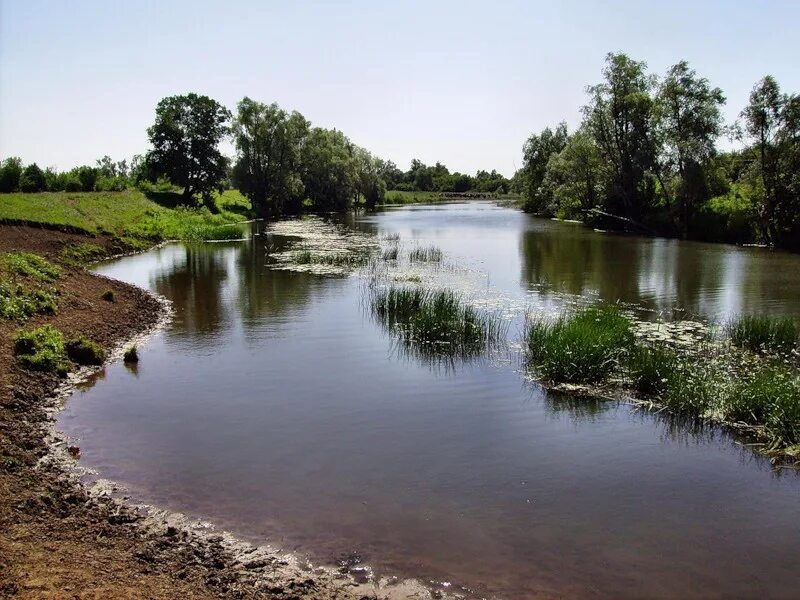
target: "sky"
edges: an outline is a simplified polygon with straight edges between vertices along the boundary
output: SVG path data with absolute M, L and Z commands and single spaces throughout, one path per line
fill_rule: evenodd
M 606 53 L 621 51 L 648 64 L 649 72 L 660 75 L 682 58 L 728 97 L 723 115 L 732 122 L 741 111 L 755 82 L 768 73 L 775 76 L 785 92 L 800 92 L 800 2 L 771 0 L 582 1 L 574 0 L 473 2 L 468 0 L 313 2 L 230 1 L 88 1 L 0 0 L 0 158 L 14 155 L 43 166 L 68 169 L 108 154 L 117 161 L 148 150 L 146 128 L 153 123 L 155 104 L 165 96 L 195 92 L 213 97 L 233 111 L 244 96 L 301 112 L 315 125 L 342 130 L 353 142 L 406 169 L 413 157 L 430 164 L 441 161 L 453 171 L 497 170 L 509 177 L 521 165 L 522 145 L 530 134 L 565 120 L 571 129 L 578 125 L 587 85 L 599 83 Z M 227 144 L 223 151 L 232 156 L 234 146 Z

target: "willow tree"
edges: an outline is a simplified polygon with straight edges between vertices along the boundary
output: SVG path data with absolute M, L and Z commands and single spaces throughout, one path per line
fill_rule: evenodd
M 237 153 L 237 157 L 233 172 L 234 183 L 249 199 L 260 216 L 267 217 L 299 212 L 302 206 L 303 184 L 300 174 L 301 150 L 309 133 L 309 122 L 298 112 L 288 113 L 275 103 L 268 105 L 245 98 L 238 104 L 236 117 L 233 123 L 233 132 Z

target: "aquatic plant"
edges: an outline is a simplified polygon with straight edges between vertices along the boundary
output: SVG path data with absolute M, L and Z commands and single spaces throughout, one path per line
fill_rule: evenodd
M 442 250 L 434 246 L 420 246 L 413 249 L 409 252 L 409 262 L 441 262 L 443 255 Z
M 106 355 L 105 351 L 99 344 L 82 335 L 68 341 L 65 346 L 66 351 L 68 358 L 77 364 L 82 365 L 100 365 L 104 362 Z
M 406 348 L 428 356 L 436 355 L 466 357 L 474 356 L 501 339 L 505 331 L 502 320 L 466 303 L 459 294 L 449 290 L 426 290 L 422 288 L 390 285 L 384 288 L 373 289 L 370 300 L 372 313 L 381 324 L 394 333 Z
M 719 401 L 722 383 L 718 374 L 710 364 L 698 364 L 685 356 L 674 361 L 665 383 L 664 390 L 660 397 L 660 403 L 667 408 L 678 414 L 693 418 L 705 416 L 709 413 L 715 402 Z
M 23 366 L 32 370 L 54 372 L 65 374 L 67 370 L 65 345 L 63 336 L 59 330 L 48 324 L 34 329 L 20 331 L 14 339 L 13 352 Z
M 651 395 L 663 392 L 667 387 L 669 379 L 676 367 L 677 358 L 674 352 L 661 343 L 637 344 L 627 357 L 626 364 L 633 386 L 640 394 Z
M 737 346 L 764 353 L 775 352 L 789 352 L 797 347 L 800 340 L 800 327 L 789 317 L 775 317 L 764 315 L 745 315 L 734 318 L 726 324 L 726 330 L 732 342 Z
M 634 340 L 630 319 L 616 306 L 600 306 L 580 310 L 576 313 L 562 316 L 554 321 L 541 318 L 530 319 L 526 325 L 527 355 L 528 367 L 550 381 L 562 383 L 596 383 L 607 377 L 616 367 L 620 361 L 632 348 Z

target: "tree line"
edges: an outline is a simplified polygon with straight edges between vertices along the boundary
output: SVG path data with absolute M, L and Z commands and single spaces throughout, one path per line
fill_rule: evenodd
M 192 93 L 164 98 L 157 104 L 155 121 L 147 131 L 152 148 L 144 155 L 133 156 L 130 165 L 125 161 L 115 162 L 105 155 L 95 166 L 84 166 L 60 173 L 53 169 L 43 170 L 35 163 L 23 168 L 20 158 L 8 158 L 0 164 L 0 192 L 81 191 L 117 191 L 133 185 L 149 190 L 181 187 L 184 202 L 190 204 L 198 196 L 210 210 L 216 210 L 211 193 L 234 186 L 249 198 L 259 216 L 270 217 L 307 211 L 326 212 L 341 211 L 361 202 L 369 209 L 383 202 L 387 190 L 454 192 L 504 193 L 510 189 L 510 182 L 495 171 L 480 171 L 474 176 L 451 172 L 441 162 L 429 167 L 415 158 L 407 172 L 402 171 L 391 161 L 382 160 L 354 143 L 340 131 L 313 126 L 301 113 L 285 110 L 276 104 L 265 104 L 246 97 L 237 105 L 235 114 L 213 98 Z M 222 154 L 219 144 L 231 137 L 236 147 L 236 157 L 232 160 Z
M 583 121 L 571 134 L 564 123 L 530 136 L 523 147 L 524 165 L 519 174 L 526 212 L 583 220 L 602 228 L 623 228 L 685 238 L 746 243 L 755 242 L 800 250 L 800 96 L 782 93 L 774 77 L 766 76 L 756 84 L 737 122 L 726 126 L 719 111 L 726 101 L 723 92 L 697 73 L 684 60 L 671 67 L 661 79 L 647 73 L 647 65 L 624 54 L 608 54 L 601 83 L 587 87 L 588 102 L 582 109 Z M 723 134 L 741 142 L 743 149 L 723 152 L 716 147 Z

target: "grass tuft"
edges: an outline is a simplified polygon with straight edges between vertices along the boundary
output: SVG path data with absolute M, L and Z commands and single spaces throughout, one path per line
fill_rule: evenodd
M 303 265 L 314 264 L 342 267 L 357 267 L 362 266 L 368 263 L 370 256 L 366 253 L 358 253 L 342 252 L 336 253 L 314 252 L 307 250 L 302 250 L 292 253 L 292 259 L 294 263 Z
M 424 247 L 420 246 L 420 247 L 415 248 L 409 252 L 409 262 L 441 262 L 443 255 L 442 250 L 434 246 L 430 246 Z
M 133 345 L 126 349 L 123 357 L 123 361 L 130 364 L 134 363 L 138 363 L 139 360 L 138 349 L 136 345 Z
M 399 249 L 396 245 L 383 250 L 381 253 L 381 259 L 385 261 L 393 260 L 397 260 L 399 255 Z
M 790 352 L 797 347 L 800 340 L 800 327 L 789 317 L 774 317 L 763 315 L 746 315 L 735 318 L 728 323 L 726 329 L 731 340 L 735 345 L 757 352 L 765 353 L 778 352 L 783 353 Z
M 505 332 L 501 319 L 468 305 L 457 293 L 447 290 L 428 290 L 391 285 L 385 288 L 373 290 L 370 301 L 373 314 L 381 324 L 394 333 L 405 347 L 428 356 L 440 355 L 466 358 L 476 355 L 500 340 Z
M 649 344 L 645 345 L 637 345 L 631 352 L 627 358 L 626 363 L 634 388 L 642 395 L 653 395 L 665 391 L 669 383 L 669 379 L 677 367 L 677 358 L 674 352 L 661 344 Z
M 533 320 L 527 324 L 527 359 L 529 367 L 553 382 L 566 383 L 595 383 L 605 379 L 632 348 L 634 341 L 631 322 L 615 305 L 582 309 L 573 315 L 563 316 L 553 322 L 542 319 Z

